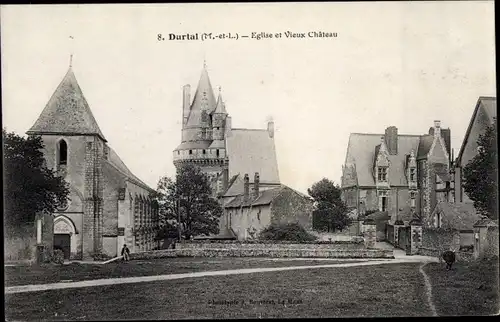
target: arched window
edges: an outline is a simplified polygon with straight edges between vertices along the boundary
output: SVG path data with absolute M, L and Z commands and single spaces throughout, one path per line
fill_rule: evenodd
M 67 151 L 67 144 L 65 140 L 63 139 L 59 141 L 58 146 L 58 164 L 61 165 L 66 165 L 67 163 L 68 152 Z

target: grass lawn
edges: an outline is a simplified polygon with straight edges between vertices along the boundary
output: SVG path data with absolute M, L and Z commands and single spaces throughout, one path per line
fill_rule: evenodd
M 355 262 L 360 260 L 344 261 L 326 260 L 288 260 L 282 261 L 268 260 L 260 258 L 235 258 L 226 257 L 222 258 L 173 258 L 142 260 L 135 260 L 127 262 L 119 261 L 103 265 L 80 264 L 74 263 L 60 266 L 51 264 L 40 266 L 33 265 L 17 266 L 9 266 L 5 267 L 5 286 L 53 283 L 64 281 L 75 281 L 108 278 L 159 275 L 192 272 L 234 269 L 242 268 L 273 267 L 316 265 Z
M 455 263 L 451 271 L 445 270 L 445 264 L 433 263 L 427 265 L 423 268 L 429 276 L 433 289 L 432 293 L 434 302 L 438 315 L 443 316 L 470 315 L 491 315 L 499 313 L 499 265 L 498 261 L 493 261 L 488 261 L 465 263 Z
M 430 310 L 425 299 L 425 288 L 423 278 L 419 271 L 419 263 L 407 263 L 345 268 L 323 268 L 304 270 L 193 278 L 178 280 L 58 290 L 18 294 L 5 294 L 6 320 L 84 320 L 143 319 L 262 318 L 325 317 L 377 317 L 400 316 L 430 316 Z

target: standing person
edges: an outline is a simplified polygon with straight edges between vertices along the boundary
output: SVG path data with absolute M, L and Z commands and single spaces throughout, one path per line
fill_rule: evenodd
M 123 256 L 123 260 L 128 261 L 130 260 L 130 251 L 127 246 L 125 243 L 122 249 L 121 254 Z

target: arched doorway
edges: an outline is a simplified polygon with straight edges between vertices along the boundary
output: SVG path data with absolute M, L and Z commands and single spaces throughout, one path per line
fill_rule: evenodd
M 76 230 L 74 224 L 68 217 L 60 215 L 54 219 L 54 249 L 60 249 L 63 251 L 65 259 L 70 259 L 72 253 L 76 253 Z

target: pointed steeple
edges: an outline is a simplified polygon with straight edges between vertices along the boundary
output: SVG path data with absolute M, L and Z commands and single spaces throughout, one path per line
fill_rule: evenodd
M 195 126 L 200 124 L 201 116 L 201 110 L 206 108 L 207 113 L 211 113 L 215 110 L 216 106 L 216 101 L 208 74 L 205 61 L 204 66 L 202 71 L 190 110 L 190 114 L 187 122 L 187 126 Z
M 87 135 L 92 134 L 97 135 L 106 141 L 93 115 L 73 72 L 70 60 L 70 66 L 66 74 L 61 82 L 58 86 L 37 120 L 26 134 L 60 134 Z
M 222 114 L 226 114 L 225 104 L 224 103 L 222 99 L 221 90 L 220 86 L 219 89 L 219 95 L 217 101 L 216 107 L 214 112 L 212 113 L 216 114 L 214 113 Z

